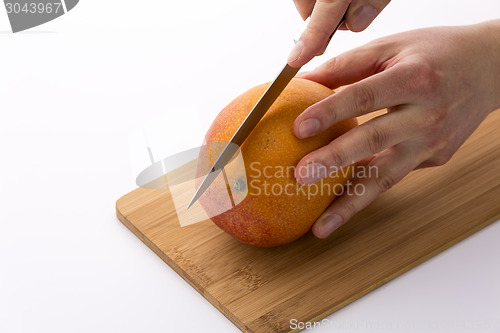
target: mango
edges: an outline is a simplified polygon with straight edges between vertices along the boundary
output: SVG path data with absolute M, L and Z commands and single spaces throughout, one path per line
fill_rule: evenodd
M 295 167 L 304 155 L 326 145 L 358 124 L 354 118 L 336 124 L 327 130 L 310 138 L 298 139 L 293 132 L 293 124 L 297 116 L 310 106 L 331 95 L 334 91 L 322 85 L 305 79 L 294 78 L 270 108 L 240 148 L 244 163 L 244 171 L 231 169 L 229 164 L 224 170 L 226 176 L 233 181 L 226 184 L 227 190 L 237 204 L 232 208 L 220 214 L 221 200 L 227 200 L 227 196 L 221 196 L 219 191 L 210 189 L 199 199 L 203 208 L 215 224 L 230 235 L 244 243 L 260 247 L 273 247 L 294 241 L 309 231 L 312 225 L 329 204 L 336 198 L 346 183 L 353 176 L 354 165 L 345 168 L 314 184 L 302 186 L 295 179 Z M 216 117 L 205 136 L 211 163 L 215 161 L 217 153 L 209 150 L 211 143 L 228 142 L 234 133 L 270 84 L 266 83 L 255 87 L 243 93 L 226 106 Z M 239 194 L 246 195 L 238 199 Z

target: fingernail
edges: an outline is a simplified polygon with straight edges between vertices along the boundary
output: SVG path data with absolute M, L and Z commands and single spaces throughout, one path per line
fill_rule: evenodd
M 326 166 L 322 164 L 318 163 L 310 163 L 303 167 L 299 168 L 298 172 L 299 178 L 299 182 L 303 185 L 307 185 L 312 184 L 322 179 L 326 178 L 328 174 Z
M 291 63 L 297 60 L 300 56 L 302 52 L 303 48 L 303 43 L 300 39 L 295 45 L 289 54 L 287 62 L 290 63 Z
M 331 233 L 340 227 L 342 223 L 342 219 L 339 215 L 335 214 L 331 214 L 324 217 L 322 221 L 321 221 L 318 229 L 319 235 L 317 235 L 321 238 L 325 238 L 328 237 Z
M 299 135 L 302 138 L 306 138 L 314 135 L 317 134 L 320 128 L 320 123 L 318 119 L 313 118 L 309 118 L 301 122 L 298 129 Z
M 378 14 L 377 9 L 370 5 L 366 5 L 361 7 L 353 14 L 352 26 L 349 28 L 354 31 L 361 31 L 368 27 Z

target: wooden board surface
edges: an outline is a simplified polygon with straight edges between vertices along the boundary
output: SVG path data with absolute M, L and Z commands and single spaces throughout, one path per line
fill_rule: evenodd
M 246 332 L 289 332 L 291 318 L 304 322 L 317 321 L 500 218 L 500 110 L 490 115 L 448 163 L 441 167 L 415 171 L 360 213 L 326 240 L 318 240 L 310 233 L 293 243 L 277 248 L 256 248 L 243 244 L 227 235 L 209 220 L 180 228 L 169 191 L 139 188 L 119 199 L 116 205 L 117 217 L 151 249 L 240 329 Z

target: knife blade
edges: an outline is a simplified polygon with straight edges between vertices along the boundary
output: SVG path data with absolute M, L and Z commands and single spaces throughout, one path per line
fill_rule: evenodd
M 271 106 L 291 80 L 301 68 L 294 68 L 286 64 L 280 73 L 267 89 L 246 117 L 225 147 L 213 165 L 196 191 L 187 208 L 191 207 L 211 184 L 216 178 L 224 167 L 230 160 Z
M 225 166 L 232 158 L 242 144 L 275 101 L 291 80 L 298 72 L 301 68 L 295 68 L 286 64 L 285 66 L 276 78 L 270 85 L 236 131 L 219 156 L 199 186 L 191 200 L 187 206 L 187 210 L 195 203 L 214 181 Z M 328 41 L 323 50 L 317 55 L 321 55 L 333 36 L 345 19 L 347 11 L 346 12 L 334 30 L 329 37 Z

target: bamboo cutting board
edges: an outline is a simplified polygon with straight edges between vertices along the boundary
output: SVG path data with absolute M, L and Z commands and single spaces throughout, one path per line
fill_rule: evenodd
M 291 318 L 305 323 L 319 320 L 500 218 L 500 110 L 491 114 L 448 163 L 441 167 L 415 171 L 347 223 L 326 240 L 318 240 L 310 233 L 293 243 L 277 248 L 254 248 L 233 239 L 209 221 L 180 227 L 169 191 L 139 188 L 117 200 L 116 209 L 119 220 L 240 329 L 245 332 L 289 332 Z

